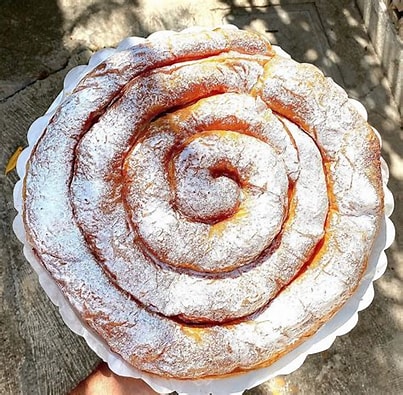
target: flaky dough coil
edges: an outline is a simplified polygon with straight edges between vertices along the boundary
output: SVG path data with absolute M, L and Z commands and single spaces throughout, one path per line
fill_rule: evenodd
M 236 29 L 221 29 L 153 36 L 142 43 L 112 55 L 84 77 L 60 105 L 31 154 L 24 183 L 23 217 L 28 240 L 39 258 L 82 319 L 108 343 L 109 347 L 138 369 L 166 377 L 189 378 L 220 376 L 269 365 L 317 331 L 350 298 L 360 281 L 384 214 L 379 139 L 348 99 L 345 92 L 313 66 L 276 55 L 264 37 Z

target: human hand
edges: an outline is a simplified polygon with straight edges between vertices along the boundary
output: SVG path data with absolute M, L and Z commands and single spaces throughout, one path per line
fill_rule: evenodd
M 106 363 L 101 363 L 94 372 L 79 384 L 69 395 L 156 395 L 157 393 L 150 388 L 146 383 L 139 379 L 135 379 L 131 378 L 118 376 L 110 370 Z

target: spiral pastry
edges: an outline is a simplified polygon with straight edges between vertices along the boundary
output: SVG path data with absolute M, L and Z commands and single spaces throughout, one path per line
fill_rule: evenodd
M 84 77 L 60 105 L 31 154 L 24 183 L 24 222 L 28 239 L 38 257 L 82 319 L 108 343 L 109 347 L 138 369 L 167 377 L 192 378 L 223 375 L 268 365 L 315 333 L 344 304 L 359 284 L 384 214 L 379 142 L 370 126 L 362 119 L 341 88 L 315 68 L 275 54 L 268 41 L 256 34 L 231 28 L 219 29 L 156 35 L 125 50 L 116 52 Z

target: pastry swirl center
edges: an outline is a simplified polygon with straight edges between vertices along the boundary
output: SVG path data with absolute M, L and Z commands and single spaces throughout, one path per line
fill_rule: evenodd
M 170 157 L 166 166 L 167 158 L 180 137 L 170 131 L 155 128 L 150 135 L 134 148 L 126 160 L 126 200 L 132 224 L 146 246 L 160 261 L 176 267 L 187 268 L 201 272 L 212 273 L 233 270 L 247 264 L 268 247 L 281 228 L 287 207 L 288 178 L 284 164 L 270 145 L 256 138 L 233 131 L 214 130 L 194 135 L 185 140 L 181 150 Z M 142 168 L 146 162 L 148 171 L 146 175 Z M 166 167 L 174 169 L 166 171 Z

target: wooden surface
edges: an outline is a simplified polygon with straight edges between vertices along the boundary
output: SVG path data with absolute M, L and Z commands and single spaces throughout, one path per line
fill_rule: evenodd
M 317 63 L 354 97 L 359 98 L 367 107 L 371 123 L 381 132 L 384 142 L 384 156 L 391 168 L 390 187 L 395 194 L 396 208 L 392 218 L 397 228 L 396 241 L 388 253 L 389 265 L 386 274 L 377 282 L 375 300 L 367 310 L 361 313 L 357 327 L 349 334 L 338 339 L 328 351 L 309 357 L 299 370 L 283 378 L 277 378 L 247 393 L 252 394 L 340 394 L 403 394 L 403 311 L 403 263 L 402 216 L 403 146 L 399 115 L 356 8 L 351 1 L 277 1 L 273 7 L 250 7 L 254 2 L 236 3 L 232 1 L 208 1 L 198 4 L 188 1 L 173 1 L 164 9 L 156 8 L 153 1 L 88 2 L 31 0 L 23 3 L 4 1 L 0 9 L 0 168 L 0 288 L 2 297 L 0 339 L 0 394 L 66 394 L 94 369 L 99 360 L 80 337 L 72 333 L 63 323 L 58 312 L 40 288 L 35 274 L 23 257 L 21 246 L 12 231 L 12 222 L 16 213 L 13 208 L 12 191 L 17 178 L 15 171 L 4 176 L 4 170 L 9 158 L 18 146 L 26 146 L 26 130 L 36 118 L 42 115 L 61 89 L 64 76 L 75 65 L 85 63 L 92 52 L 103 46 L 113 45 L 127 35 L 142 35 L 160 29 L 177 29 L 196 24 L 216 24 L 227 22 L 264 31 L 271 40 L 290 52 L 296 60 Z

